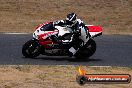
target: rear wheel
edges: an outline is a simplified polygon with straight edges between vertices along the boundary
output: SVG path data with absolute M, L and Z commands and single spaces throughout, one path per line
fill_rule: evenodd
M 75 54 L 75 57 L 80 59 L 83 58 L 85 59 L 86 58 L 91 56 L 95 53 L 96 49 L 96 44 L 94 40 L 93 39 L 89 39 L 89 40 L 86 45 Z
M 28 58 L 33 58 L 38 56 L 39 54 L 40 56 L 40 47 L 37 41 L 35 40 L 30 40 L 28 41 L 24 44 L 22 48 L 22 52 L 23 56 L 24 56 Z

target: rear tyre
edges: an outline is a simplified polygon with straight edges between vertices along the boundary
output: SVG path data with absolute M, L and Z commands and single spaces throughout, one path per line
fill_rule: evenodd
M 81 58 L 85 59 L 92 56 L 95 52 L 96 50 L 96 44 L 94 40 L 93 39 L 89 39 L 89 40 L 86 45 L 79 50 L 75 55 L 76 58 L 81 59 Z
M 22 48 L 22 52 L 23 56 L 25 56 L 27 58 L 32 58 L 36 57 L 40 55 L 40 47 L 37 41 L 35 40 L 30 40 L 28 41 L 24 44 Z
M 87 48 L 86 49 L 87 53 L 85 53 L 89 56 L 87 57 L 90 57 L 95 53 L 96 49 L 96 42 L 92 39 L 90 39 L 86 45 Z

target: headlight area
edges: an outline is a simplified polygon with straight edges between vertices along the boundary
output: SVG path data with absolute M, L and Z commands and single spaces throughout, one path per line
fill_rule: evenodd
M 37 37 L 36 33 L 33 33 L 33 38 L 38 39 L 38 35 Z

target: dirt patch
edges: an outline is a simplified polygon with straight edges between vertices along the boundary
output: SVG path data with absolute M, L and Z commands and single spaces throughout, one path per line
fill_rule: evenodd
M 81 87 L 88 88 L 108 88 L 130 88 L 131 85 L 132 87 L 132 83 L 128 84 L 87 84 L 83 86 L 80 86 L 76 81 L 76 76 L 78 73 L 77 68 L 79 67 L 77 66 L 52 66 L 32 65 L 1 65 L 0 68 L 0 88 L 83 88 Z M 83 66 L 84 70 L 85 68 L 88 74 L 122 74 L 128 74 L 132 75 L 132 68 L 122 67 L 95 67 Z
M 91 24 L 98 25 L 102 26 L 104 30 L 103 31 L 104 34 L 132 34 L 132 15 L 131 17 L 132 11 L 132 1 L 130 0 L 89 0 L 91 1 L 85 0 L 27 0 L 0 0 L 0 32 L 23 32 L 32 33 L 37 25 L 46 21 L 51 21 L 59 19 L 64 19 L 67 13 L 72 12 L 74 12 L 78 14 L 78 17 L 82 19 L 87 24 Z

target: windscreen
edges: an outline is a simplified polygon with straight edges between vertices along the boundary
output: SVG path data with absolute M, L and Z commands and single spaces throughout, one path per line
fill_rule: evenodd
M 52 22 L 49 23 L 44 25 L 39 29 L 42 31 L 54 31 L 55 27 L 54 29 L 53 24 Z

